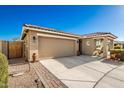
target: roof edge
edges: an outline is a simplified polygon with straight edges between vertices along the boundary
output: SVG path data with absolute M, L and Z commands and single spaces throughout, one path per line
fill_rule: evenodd
M 49 33 L 62 35 L 66 36 L 70 36 L 71 37 L 83 39 L 84 38 L 89 38 L 102 37 L 100 36 L 104 37 L 102 36 L 108 36 L 113 38 L 114 39 L 119 38 L 113 34 L 109 32 L 99 32 L 93 33 L 85 34 L 81 36 L 82 35 L 78 35 L 66 32 L 54 29 L 44 27 L 33 25 L 28 24 L 24 24 L 22 28 L 21 36 L 20 39 L 22 40 L 23 39 L 25 34 L 24 31 L 26 30 L 30 30 L 34 31 L 43 32 Z
M 91 33 L 82 35 L 81 37 L 84 38 L 89 38 L 102 37 L 109 36 L 115 39 L 118 38 L 118 37 L 113 34 L 109 32 L 94 32 L 96 33 Z
M 49 33 L 58 34 L 62 35 L 69 36 L 77 38 L 80 38 L 80 35 L 73 34 L 62 31 L 49 28 L 41 27 L 37 26 L 35 27 L 31 25 L 32 26 L 29 25 L 28 27 L 25 23 L 23 26 L 22 32 L 26 29 L 34 31 L 44 32 Z M 21 37 L 22 39 L 22 36 Z

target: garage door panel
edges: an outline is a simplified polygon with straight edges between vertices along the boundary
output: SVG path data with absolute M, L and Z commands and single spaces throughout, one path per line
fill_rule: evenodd
M 39 37 L 39 57 L 42 58 L 48 57 L 52 58 L 57 57 L 67 56 L 71 56 L 75 54 L 75 41 L 73 40 L 59 39 L 53 38 L 43 37 Z

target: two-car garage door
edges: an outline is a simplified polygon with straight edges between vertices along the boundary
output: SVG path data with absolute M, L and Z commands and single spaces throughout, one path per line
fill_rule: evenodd
M 38 43 L 39 53 L 39 58 L 53 58 L 58 57 L 71 56 L 75 55 L 75 40 L 61 39 L 57 38 L 43 37 L 39 37 Z

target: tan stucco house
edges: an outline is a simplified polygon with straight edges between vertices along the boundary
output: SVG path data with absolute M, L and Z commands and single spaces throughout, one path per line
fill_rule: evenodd
M 25 41 L 24 42 L 24 50 L 23 56 L 29 60 L 30 61 L 32 61 L 32 56 L 35 52 L 37 59 L 38 60 L 48 58 L 54 58 L 59 57 L 72 56 L 80 54 L 91 55 L 99 55 L 97 54 L 99 53 L 101 57 L 101 53 L 103 57 L 107 57 L 108 50 L 113 47 L 113 42 L 117 37 L 114 35 L 110 33 L 105 33 L 101 32 L 97 33 L 93 33 L 85 35 L 77 35 L 60 31 L 54 29 L 46 28 L 38 26 L 25 24 L 23 27 L 21 36 L 21 40 Z M 97 53 L 97 51 L 101 51 L 100 52 Z
M 85 54 L 92 55 L 96 55 L 104 57 L 108 57 L 109 50 L 112 49 L 113 49 L 114 41 L 114 39 L 118 38 L 114 35 L 108 32 L 96 32 L 98 33 L 93 33 L 87 34 L 82 36 L 82 53 Z

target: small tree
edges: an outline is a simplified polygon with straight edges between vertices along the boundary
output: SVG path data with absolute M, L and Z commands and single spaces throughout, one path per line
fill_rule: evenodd
M 7 88 L 8 87 L 7 82 L 8 84 L 8 61 L 5 55 L 3 55 L 0 51 L 0 88 Z

